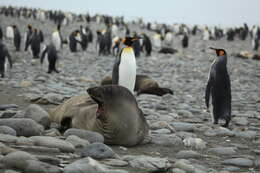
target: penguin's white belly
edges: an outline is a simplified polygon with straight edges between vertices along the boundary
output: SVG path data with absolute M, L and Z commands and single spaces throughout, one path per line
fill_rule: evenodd
M 121 59 L 119 67 L 119 77 L 118 84 L 127 88 L 133 93 L 134 93 L 135 82 L 136 78 L 136 63 L 135 56 L 133 51 L 129 52 L 122 52 L 121 57 Z
M 52 42 L 58 52 L 61 48 L 61 39 L 58 32 L 56 32 L 52 34 Z

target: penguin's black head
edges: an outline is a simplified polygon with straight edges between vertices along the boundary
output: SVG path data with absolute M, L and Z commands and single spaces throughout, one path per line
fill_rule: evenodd
M 123 43 L 127 46 L 132 46 L 132 45 L 134 41 L 139 39 L 139 37 L 125 37 L 125 39 L 123 39 Z
M 28 29 L 32 30 L 30 29 L 32 29 L 32 25 L 30 24 L 27 25 Z
M 211 47 L 209 48 L 212 49 L 216 51 L 217 56 L 222 56 L 226 55 L 226 51 L 223 49 L 219 49 Z

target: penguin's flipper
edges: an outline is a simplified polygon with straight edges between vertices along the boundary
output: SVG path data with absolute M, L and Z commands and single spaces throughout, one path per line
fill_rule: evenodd
M 205 103 L 207 108 L 209 108 L 209 103 L 210 95 L 210 91 L 212 87 L 212 78 L 210 77 L 207 83 L 207 84 L 205 92 Z
M 121 60 L 122 49 L 119 55 L 116 59 L 115 63 L 114 64 L 112 75 L 112 84 L 118 84 L 119 78 L 119 67 Z

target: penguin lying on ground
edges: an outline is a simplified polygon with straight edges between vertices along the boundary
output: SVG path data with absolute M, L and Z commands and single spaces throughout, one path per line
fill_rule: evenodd
M 227 127 L 228 127 L 231 119 L 231 87 L 230 80 L 226 65 L 227 65 L 227 58 L 226 51 L 222 49 L 220 49 L 210 48 L 216 51 L 217 56 L 212 65 L 210 69 L 209 76 L 205 92 L 205 101 L 207 109 L 209 108 L 209 99 L 211 95 L 212 101 L 213 111 L 213 115 L 212 119 L 214 124 L 218 124 L 218 120 L 223 119 L 227 122 L 222 126 Z
M 166 94 L 170 94 L 173 95 L 173 91 L 171 89 L 165 88 L 161 88 L 157 82 L 149 77 L 150 76 L 144 75 L 136 75 L 136 80 L 134 90 L 135 91 L 137 92 L 137 95 L 145 94 L 149 94 L 153 95 L 162 96 Z M 108 76 L 101 80 L 101 85 L 111 85 L 112 83 L 112 77 Z
M 46 73 L 52 73 L 52 71 L 56 71 L 54 72 L 59 73 L 59 72 L 56 68 L 56 62 L 58 58 L 57 50 L 56 49 L 54 45 L 52 44 L 51 44 L 47 46 L 44 50 L 41 56 L 41 64 L 42 64 L 46 54 L 47 52 L 48 57 L 49 66 L 48 68 L 48 72 Z

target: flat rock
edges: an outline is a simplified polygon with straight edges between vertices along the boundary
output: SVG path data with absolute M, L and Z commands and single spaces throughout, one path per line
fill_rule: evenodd
M 153 134 L 151 135 L 152 139 L 151 143 L 158 144 L 156 145 L 169 146 L 182 146 L 183 144 L 182 139 L 179 137 L 173 134 L 168 135 L 166 134 Z
M 128 166 L 128 162 L 118 159 L 105 159 L 104 161 L 104 165 L 105 164 L 109 166 L 118 167 L 123 167 Z
M 6 134 L 14 136 L 16 136 L 16 132 L 13 128 L 6 126 L 0 126 L 0 134 Z
M 76 148 L 80 148 L 85 147 L 90 144 L 89 141 L 85 140 L 86 139 L 81 139 L 80 137 L 73 135 L 71 135 L 67 137 L 66 140 L 66 141 L 70 143 Z
M 235 134 L 236 137 L 250 139 L 255 139 L 257 134 L 255 131 L 252 131 L 248 130 L 246 131 L 236 131 Z
M 34 104 L 30 104 L 32 105 L 29 105 L 25 111 L 25 118 L 29 118 L 34 120 L 36 122 L 40 124 L 46 129 L 50 127 L 50 122 L 49 115 L 43 108 L 38 105 Z
M 145 170 L 149 172 L 157 172 L 162 171 L 162 172 L 168 169 L 171 165 L 168 160 L 169 159 L 163 158 L 154 157 L 142 155 L 135 156 L 131 155 L 125 155 L 127 156 L 123 156 L 123 160 L 128 161 L 131 167 Z
M 27 137 L 41 135 L 43 131 L 43 127 L 34 121 L 34 120 L 26 118 L 11 118 L 7 119 L 0 119 L 0 126 L 7 126 L 13 128 L 16 132 L 18 137 L 19 136 L 25 136 Z
M 202 156 L 202 155 L 195 151 L 189 150 L 181 150 L 183 151 L 179 151 L 176 155 L 176 158 L 178 159 L 182 159 L 197 158 L 201 158 Z
M 215 148 L 211 148 L 207 151 L 220 155 L 232 155 L 236 154 L 237 148 L 233 147 L 219 147 Z
M 0 137 L 0 142 L 9 143 L 15 143 L 16 142 L 18 138 L 16 136 L 5 134 L 1 134 Z
M 189 123 L 177 122 L 173 122 L 175 123 L 170 123 L 170 125 L 172 125 L 175 130 L 178 131 L 183 131 L 192 132 L 196 130 L 196 126 L 193 124 Z
M 204 135 L 207 136 L 211 137 L 216 136 L 227 136 L 231 137 L 235 136 L 235 132 L 232 131 L 226 128 L 222 127 L 219 127 L 215 129 L 210 129 L 206 131 L 205 131 Z
M 67 130 L 66 130 L 64 134 L 65 137 L 67 137 L 71 135 L 74 135 L 86 140 L 87 140 L 91 143 L 97 142 L 102 143 L 104 143 L 104 137 L 100 134 L 96 132 L 80 129 L 72 128 L 71 128 Z
M 42 136 L 34 136 L 29 138 L 33 141 L 36 146 L 42 146 L 52 148 L 58 148 L 60 151 L 65 152 L 73 152 L 75 151 L 75 147 L 70 143 L 60 139 L 54 138 L 56 137 Z
M 248 118 L 242 117 L 235 117 L 235 119 L 234 117 L 232 121 L 236 122 L 235 123 L 235 124 L 245 126 L 247 126 L 249 123 L 247 119 Z
M 70 164 L 65 167 L 63 173 L 128 173 L 127 171 L 121 170 L 109 169 L 105 166 L 101 164 L 95 160 L 89 157 L 88 157 L 80 160 L 78 160 Z
M 254 163 L 253 162 L 252 160 L 244 158 L 236 158 L 232 159 L 228 159 L 221 162 L 223 163 L 221 164 L 230 165 L 241 167 L 252 167 Z
M 102 143 L 94 143 L 90 144 L 84 148 L 81 152 L 81 156 L 84 157 L 90 157 L 96 159 L 103 159 L 112 158 L 116 158 L 118 157 L 116 153 L 109 147 L 106 145 Z

